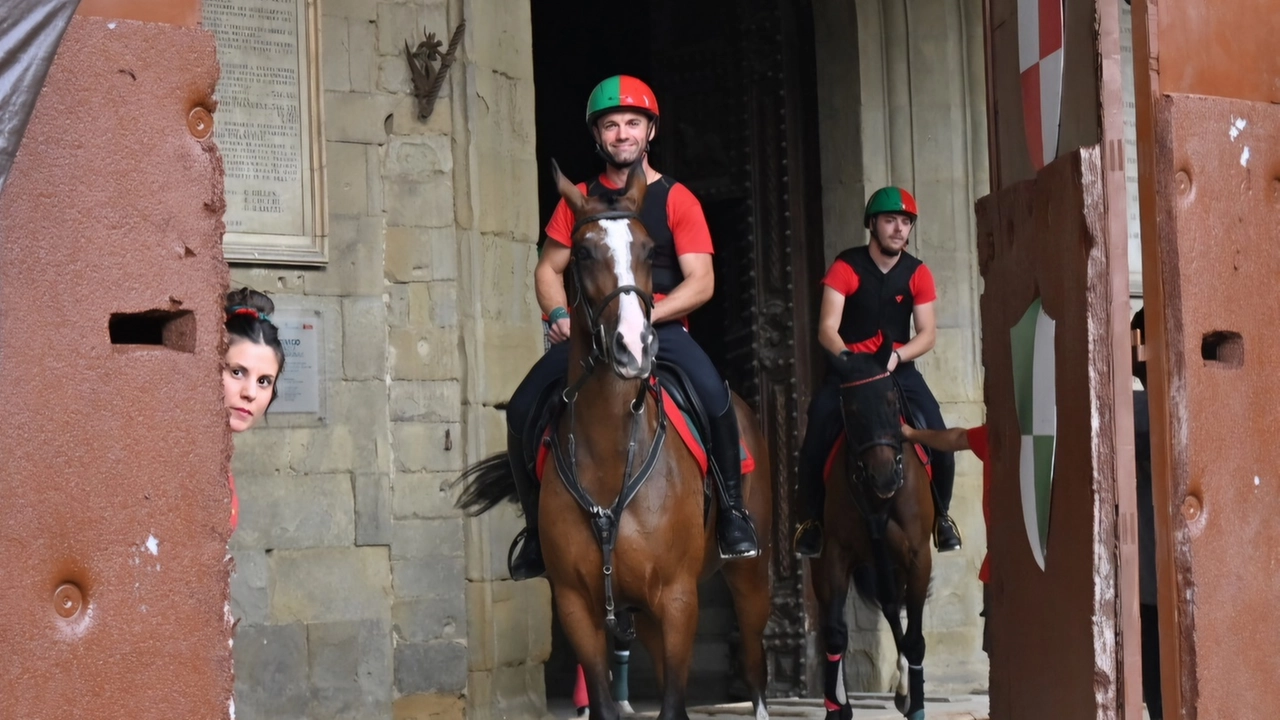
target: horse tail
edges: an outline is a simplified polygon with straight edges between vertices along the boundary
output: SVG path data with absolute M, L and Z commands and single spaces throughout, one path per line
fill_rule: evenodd
M 464 471 L 451 485 L 461 484 L 466 487 L 454 505 L 470 516 L 483 514 L 503 501 L 518 502 L 517 488 L 507 452 L 501 451 L 473 465 Z

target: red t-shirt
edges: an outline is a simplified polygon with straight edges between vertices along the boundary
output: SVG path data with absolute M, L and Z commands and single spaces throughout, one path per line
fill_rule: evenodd
M 710 231 L 699 201 L 683 184 L 675 181 L 668 191 L 666 211 L 669 227 L 672 233 L 677 256 L 696 253 L 714 254 Z M 572 233 L 576 221 L 572 211 L 562 198 L 556 206 L 544 232 L 548 238 L 566 247 L 572 247 Z M 606 175 L 601 173 L 598 180 L 604 187 L 615 190 L 621 187 L 611 184 Z M 577 188 L 585 194 L 588 188 L 587 183 L 578 183 Z M 655 302 L 664 298 L 665 294 L 655 293 L 653 298 Z M 687 317 L 678 319 L 687 327 Z M 543 320 L 548 320 L 544 313 Z
M 683 184 L 676 182 L 669 188 L 666 208 L 669 227 L 674 239 L 677 256 L 694 253 L 714 253 L 710 232 L 699 201 Z M 575 222 L 574 214 L 562 198 L 557 205 L 545 229 L 546 236 L 566 247 L 572 247 L 572 232 Z M 599 177 L 599 183 L 610 189 L 619 189 L 619 187 L 609 183 L 606 174 Z M 582 193 L 587 193 L 587 183 L 580 183 L 576 186 Z
M 856 292 L 860 284 L 859 278 L 854 268 L 842 260 L 836 259 L 822 280 L 822 284 L 833 289 L 847 297 Z M 909 284 L 915 306 L 934 302 L 937 298 L 936 286 L 931 272 L 925 263 L 921 263 L 911 277 Z M 883 343 L 883 333 L 878 331 L 875 336 L 867 340 L 847 345 L 849 351 L 874 354 Z M 902 347 L 903 343 L 894 343 L 894 350 Z
M 232 532 L 236 530 L 238 523 L 239 504 L 233 475 L 229 472 L 228 479 L 231 495 L 231 501 L 230 524 Z
M 991 480 L 991 475 L 989 459 L 989 450 L 987 426 L 985 424 L 965 431 L 971 451 L 983 462 L 983 482 L 982 505 L 985 526 L 989 528 L 989 496 Z M 985 554 L 979 573 L 979 579 L 985 583 L 990 581 L 989 557 Z

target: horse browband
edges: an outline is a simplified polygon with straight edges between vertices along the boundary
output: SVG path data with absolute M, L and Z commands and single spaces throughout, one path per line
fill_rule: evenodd
M 887 371 L 882 374 L 859 380 L 841 384 L 840 388 L 849 388 L 858 386 L 889 377 L 891 372 Z
M 602 212 L 587 216 L 577 220 L 573 228 L 571 235 L 576 235 L 583 226 L 602 220 L 611 219 L 632 219 L 639 220 L 639 214 L 633 211 L 621 210 L 611 210 Z

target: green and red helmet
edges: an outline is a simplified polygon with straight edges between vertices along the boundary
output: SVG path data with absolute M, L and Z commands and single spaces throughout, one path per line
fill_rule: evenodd
M 656 96 L 648 85 L 635 77 L 624 75 L 616 75 L 602 81 L 594 88 L 589 97 L 586 110 L 586 122 L 590 127 L 601 114 L 620 109 L 633 109 L 646 113 L 656 122 L 659 116 L 659 111 Z
M 864 214 L 864 228 L 870 228 L 872 217 L 882 213 L 902 213 L 910 215 L 914 224 L 918 216 L 918 208 L 915 198 L 905 189 L 893 186 L 888 186 L 880 189 L 873 193 L 866 206 Z

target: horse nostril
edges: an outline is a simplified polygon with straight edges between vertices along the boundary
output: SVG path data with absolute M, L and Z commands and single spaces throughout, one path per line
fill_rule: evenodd
M 613 339 L 613 348 L 615 357 L 620 358 L 624 358 L 630 355 L 631 352 L 625 341 L 623 334 L 620 332 L 615 332 Z

